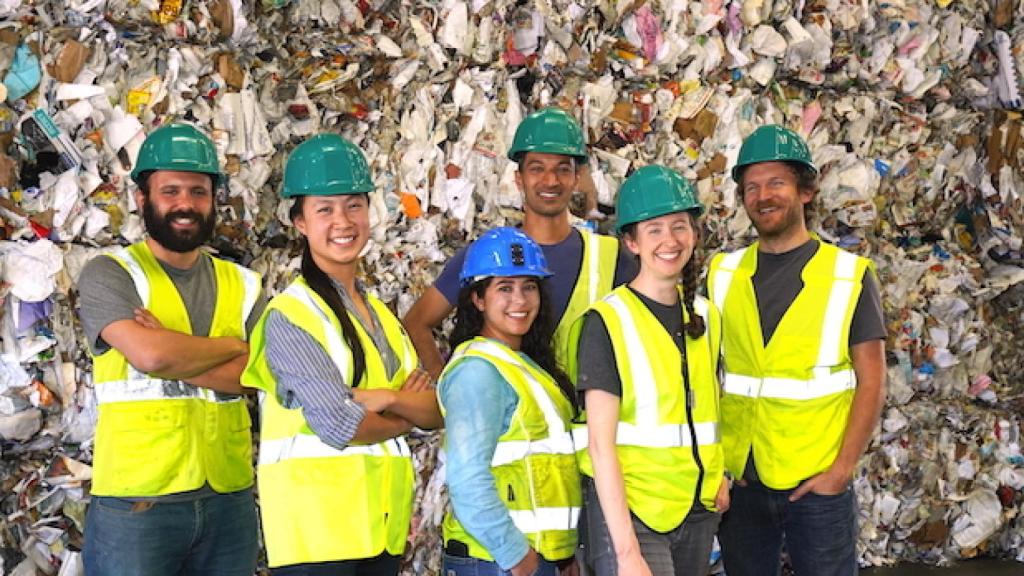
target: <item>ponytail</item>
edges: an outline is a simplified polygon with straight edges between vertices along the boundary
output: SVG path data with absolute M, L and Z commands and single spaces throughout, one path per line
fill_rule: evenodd
M 350 349 L 353 361 L 353 379 L 351 383 L 352 388 L 357 387 L 362 379 L 365 372 L 365 353 L 357 332 L 351 318 L 337 289 L 327 274 L 314 262 L 307 239 L 303 238 L 303 248 L 300 269 L 301 274 L 310 288 L 323 299 L 340 323 L 343 338 Z M 300 195 L 296 200 L 290 211 L 293 221 L 297 214 L 301 212 L 301 207 L 305 197 Z

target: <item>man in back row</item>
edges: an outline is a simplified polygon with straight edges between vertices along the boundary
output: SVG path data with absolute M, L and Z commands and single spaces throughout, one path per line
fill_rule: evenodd
M 570 327 L 589 305 L 617 286 L 630 280 L 637 274 L 636 260 L 618 244 L 617 239 L 574 228 L 570 223 L 569 203 L 579 183 L 579 169 L 587 163 L 587 154 L 582 132 L 577 121 L 561 109 L 547 108 L 528 115 L 518 127 L 508 157 L 517 163 L 516 182 L 524 196 L 522 230 L 540 245 L 553 274 L 550 281 L 553 318 L 560 318 L 554 337 L 554 347 L 561 366 L 566 368 L 567 352 L 565 341 Z M 461 248 L 448 262 L 439 276 L 408 312 L 403 322 L 425 367 L 436 380 L 444 365 L 432 332 L 456 307 L 460 287 L 458 278 L 465 256 L 465 248 Z

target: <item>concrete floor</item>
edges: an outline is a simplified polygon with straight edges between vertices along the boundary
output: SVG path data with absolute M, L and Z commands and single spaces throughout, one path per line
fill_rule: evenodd
M 895 567 L 860 570 L 860 576 L 954 576 L 1024 576 L 1024 563 L 985 559 L 961 561 L 950 568 L 940 568 L 918 564 L 906 564 Z

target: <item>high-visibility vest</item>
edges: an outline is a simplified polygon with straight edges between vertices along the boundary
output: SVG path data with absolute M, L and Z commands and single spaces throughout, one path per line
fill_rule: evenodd
M 577 542 L 576 528 L 582 500 L 580 482 L 571 435 L 572 406 L 549 374 L 519 357 L 517 353 L 497 341 L 478 337 L 459 346 L 445 369 L 445 374 L 465 358 L 480 358 L 493 365 L 518 396 L 518 402 L 508 430 L 499 437 L 491 463 L 491 470 L 499 497 L 506 506 L 514 524 L 526 537 L 532 548 L 550 562 L 573 557 Z M 492 562 L 493 557 L 462 525 L 453 512 L 449 510 L 442 525 L 444 542 L 454 540 L 467 544 L 469 556 Z M 446 410 L 441 403 L 442 415 Z
M 411 520 L 414 480 L 411 452 L 404 436 L 372 444 L 351 444 L 340 450 L 325 443 L 311 430 L 300 408 L 287 408 L 279 402 L 276 382 L 265 357 L 265 322 L 270 311 L 277 310 L 293 324 L 309 333 L 326 351 L 348 383 L 354 378 L 352 352 L 343 339 L 340 323 L 326 303 L 300 276 L 283 292 L 271 300 L 253 335 L 250 359 L 242 378 L 243 384 L 260 389 L 261 431 L 257 478 L 264 538 L 270 567 L 375 557 L 384 552 L 400 556 L 405 548 Z M 397 352 L 401 364 L 390 380 L 376 343 L 349 310 L 365 354 L 365 372 L 358 386 L 365 389 L 400 389 L 409 374 L 417 368 L 418 360 L 412 344 L 397 319 L 379 299 L 367 294 L 366 299 L 377 316 L 391 348 Z
M 697 297 L 694 302 L 695 311 L 705 319 L 706 333 L 696 339 L 685 337 L 685 344 L 689 391 L 684 378 L 682 356 L 674 340 L 658 319 L 627 285 L 622 285 L 590 307 L 604 322 L 611 342 L 622 387 L 619 418 L 616 433 L 616 449 L 622 469 L 628 508 L 654 531 L 667 532 L 681 525 L 697 497 L 707 509 L 715 510 L 715 497 L 724 474 L 724 464 L 719 432 L 719 389 L 716 378 L 720 325 L 717 313 L 704 298 Z M 593 465 L 588 452 L 588 436 L 586 425 L 578 425 L 573 431 L 581 473 L 594 477 Z M 577 340 L 583 321 L 573 330 Z M 684 325 L 689 315 L 683 307 Z
M 243 397 L 216 394 L 213 390 L 140 372 L 117 350 L 112 348 L 94 357 L 94 376 L 98 413 L 95 440 L 92 493 L 99 496 L 140 497 L 158 496 L 200 489 L 207 483 L 217 492 L 224 493 L 245 489 L 253 485 L 251 423 Z M 145 242 L 139 242 L 109 255 L 128 272 L 145 307 L 168 329 L 188 334 L 192 333 L 188 312 L 178 291 Z M 209 337 L 229 336 L 246 339 L 246 321 L 261 292 L 258 273 L 211 256 L 216 282 L 216 303 L 209 331 Z
M 597 234 L 586 229 L 579 229 L 583 241 L 582 260 L 579 273 L 565 311 L 556 327 L 552 340 L 557 362 L 567 373 L 573 369 L 575 358 L 569 352 L 571 345 L 569 337 L 573 325 L 591 304 L 608 293 L 613 288 L 615 272 L 619 250 L 618 240 L 613 237 Z
M 757 267 L 757 243 L 743 250 L 717 255 L 712 261 L 708 276 L 709 295 L 723 317 L 724 396 L 722 402 L 722 429 L 727 469 L 738 478 L 742 476 L 751 449 L 760 482 L 773 489 L 786 490 L 830 467 L 840 450 L 857 382 L 849 352 L 848 334 L 869 261 L 822 242 L 801 273 L 804 285 L 765 346 L 752 279 Z

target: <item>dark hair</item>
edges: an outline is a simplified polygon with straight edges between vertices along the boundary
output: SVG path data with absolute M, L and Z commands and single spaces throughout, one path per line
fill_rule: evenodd
M 804 211 L 805 223 L 810 223 L 815 213 L 814 205 L 816 200 L 819 189 L 819 182 L 818 173 L 805 164 L 794 161 L 782 161 L 797 177 L 797 187 L 799 191 L 811 193 L 812 197 L 811 201 L 803 205 Z M 738 172 L 736 181 L 739 188 L 740 197 L 742 200 L 743 194 L 743 184 L 744 174 L 751 165 L 747 165 L 737 169 Z
M 578 405 L 574 388 L 565 373 L 558 365 L 552 345 L 552 338 L 556 327 L 554 318 L 549 305 L 550 298 L 546 279 L 539 279 L 538 284 L 540 292 L 540 305 L 538 314 L 527 333 L 522 337 L 521 350 L 554 379 L 563 394 L 572 406 L 574 418 L 578 413 Z M 457 346 L 480 335 L 484 325 L 484 314 L 473 304 L 472 295 L 482 298 L 487 288 L 495 277 L 489 277 L 462 288 L 459 293 L 455 319 L 455 325 L 449 337 L 450 350 L 454 350 Z
M 696 235 L 696 242 L 690 258 L 681 272 L 681 280 L 683 292 L 682 303 L 686 310 L 689 320 L 684 327 L 687 334 L 691 339 L 695 339 L 704 334 L 706 328 L 704 319 L 695 311 L 694 302 L 699 285 L 699 278 L 701 267 L 701 255 L 699 249 L 701 233 L 697 216 L 687 210 L 692 222 L 692 228 Z M 622 228 L 622 235 L 635 239 L 636 235 L 637 223 L 630 223 Z
M 341 297 L 330 278 L 313 260 L 308 241 L 304 236 L 302 242 L 302 254 L 300 271 L 308 286 L 325 301 L 341 325 L 343 338 L 351 351 L 353 362 L 353 379 L 350 387 L 357 387 L 365 372 L 365 366 L 364 350 L 355 327 Z M 301 214 L 305 196 L 297 196 L 289 212 L 289 217 L 293 222 Z

